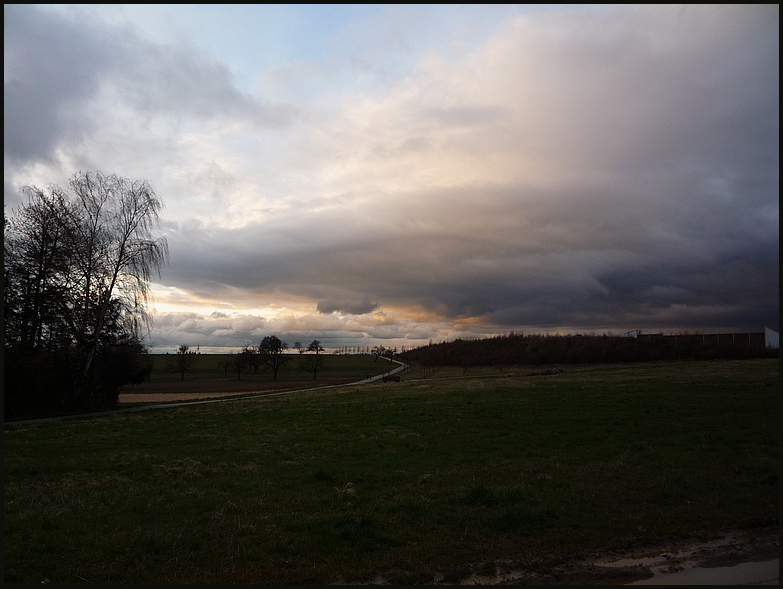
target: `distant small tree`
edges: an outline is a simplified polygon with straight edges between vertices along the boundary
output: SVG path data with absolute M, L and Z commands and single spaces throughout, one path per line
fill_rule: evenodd
M 247 360 L 247 356 L 241 352 L 230 352 L 226 361 L 227 368 L 237 373 L 237 379 L 241 381 L 241 374 L 248 367 Z
M 259 349 L 249 345 L 243 347 L 240 353 L 243 359 L 244 364 L 249 368 L 253 368 L 254 375 L 256 373 L 261 363 L 261 355 Z
M 317 373 L 323 369 L 326 359 L 322 352 L 325 351 L 319 340 L 313 340 L 307 349 L 308 354 L 305 355 L 303 359 L 304 368 L 309 372 L 313 373 L 313 378 L 317 379 Z
M 233 364 L 230 353 L 226 359 L 222 360 L 218 363 L 218 368 L 222 368 L 224 371 L 224 376 L 227 377 L 229 371 L 233 370 Z
M 285 351 L 288 347 L 287 343 L 282 341 L 275 335 L 264 337 L 258 349 L 260 354 L 262 364 L 273 371 L 273 380 L 277 380 L 278 372 L 288 363 L 288 358 L 285 354 Z
M 384 356 L 387 350 L 384 346 L 380 345 L 379 345 L 372 347 L 372 352 L 374 356 L 374 361 L 378 361 L 377 360 L 380 356 Z
M 304 349 L 301 343 L 301 342 L 296 341 L 298 342 L 295 342 L 293 347 L 295 348 L 300 355 L 304 353 L 305 350 Z
M 184 376 L 185 372 L 190 370 L 194 352 L 189 350 L 189 346 L 183 344 L 179 346 L 176 352 L 169 360 L 171 370 L 180 374 L 182 383 L 184 380 Z

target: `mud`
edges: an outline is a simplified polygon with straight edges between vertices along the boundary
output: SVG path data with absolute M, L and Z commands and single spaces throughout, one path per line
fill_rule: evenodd
M 658 575 L 664 575 L 697 568 L 728 567 L 749 562 L 766 561 L 779 558 L 779 532 L 776 527 L 750 530 L 733 530 L 718 534 L 704 534 L 647 544 L 639 544 L 621 549 L 599 550 L 572 556 L 557 555 L 535 562 L 526 562 L 511 560 L 495 562 L 495 575 L 472 574 L 460 580 L 460 584 L 507 585 L 576 585 L 629 584 L 636 581 L 649 580 Z M 474 570 L 486 569 L 486 563 L 473 566 Z
M 442 571 L 431 580 L 419 580 L 425 584 L 442 585 L 620 585 L 644 582 L 655 584 L 704 584 L 696 574 L 691 580 L 683 580 L 677 575 L 684 571 L 708 570 L 717 567 L 731 567 L 745 563 L 770 561 L 779 557 L 779 536 L 778 527 L 746 530 L 732 530 L 721 533 L 694 534 L 690 536 L 649 543 L 636 542 L 622 548 L 592 550 L 579 554 L 561 555 L 555 554 L 539 559 L 507 559 L 463 565 L 455 569 Z M 764 580 L 760 581 L 751 576 L 746 583 L 734 577 L 730 584 L 778 585 L 776 561 L 767 564 Z M 378 585 L 394 584 L 389 580 L 395 576 L 381 574 L 365 584 Z M 671 583 L 667 583 L 666 575 L 673 575 Z M 727 584 L 713 581 L 706 584 Z

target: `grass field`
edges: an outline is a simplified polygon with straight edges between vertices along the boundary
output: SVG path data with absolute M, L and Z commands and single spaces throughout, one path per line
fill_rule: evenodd
M 497 560 L 513 556 L 537 557 L 730 528 L 777 525 L 779 512 L 779 360 L 750 360 L 656 364 L 569 366 L 560 374 L 523 376 L 525 368 L 467 373 L 439 369 L 426 381 L 413 369 L 402 382 L 330 389 L 282 396 L 31 425 L 4 426 L 4 574 L 6 583 L 171 584 L 175 583 L 278 584 L 368 581 L 380 575 L 392 583 L 456 582 L 466 574 L 466 563 L 482 563 L 489 571 Z
M 134 385 L 127 385 L 121 388 L 120 394 L 203 392 L 244 392 L 256 390 L 298 388 L 356 382 L 365 379 L 367 375 L 377 376 L 400 366 L 382 358 L 376 359 L 370 355 L 323 355 L 323 364 L 314 378 L 312 372 L 308 372 L 304 364 L 305 356 L 297 354 L 288 354 L 288 363 L 280 370 L 276 382 L 271 370 L 260 368 L 256 371 L 243 371 L 238 379 L 236 372 L 226 372 L 220 364 L 228 358 L 228 354 L 197 354 L 192 356 L 192 364 L 182 380 L 182 375 L 173 371 L 169 365 L 171 355 L 149 355 L 153 364 L 149 381 Z
M 390 363 L 382 358 L 377 360 L 371 355 L 347 355 L 323 354 L 324 365 L 318 374 L 326 378 L 332 376 L 349 374 L 359 379 L 364 377 L 364 371 L 376 370 L 376 374 L 389 369 Z M 221 366 L 222 362 L 228 359 L 229 354 L 193 354 L 191 367 L 185 374 L 185 381 L 220 380 L 237 380 L 236 372 L 225 372 Z M 152 363 L 151 382 L 179 381 L 181 375 L 169 368 L 169 361 L 173 355 L 159 354 L 152 354 L 148 356 Z M 278 376 L 278 380 L 298 380 L 312 378 L 312 374 L 303 367 L 303 360 L 307 355 L 294 353 L 284 354 L 288 361 Z M 272 371 L 261 368 L 256 371 L 242 371 L 240 378 L 263 381 L 273 379 Z

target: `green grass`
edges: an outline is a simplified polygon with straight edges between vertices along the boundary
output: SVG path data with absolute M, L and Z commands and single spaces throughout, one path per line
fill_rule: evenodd
M 473 378 L 418 380 L 299 393 L 283 396 L 31 425 L 4 426 L 4 571 L 6 583 L 168 584 L 173 583 L 317 583 L 372 580 L 377 573 L 397 584 L 459 579 L 468 563 L 483 562 L 488 571 L 496 560 L 524 554 L 527 558 L 735 527 L 777 524 L 779 509 L 778 457 L 779 365 L 777 360 L 568 367 L 565 373 L 548 376 L 499 376 L 499 370 Z

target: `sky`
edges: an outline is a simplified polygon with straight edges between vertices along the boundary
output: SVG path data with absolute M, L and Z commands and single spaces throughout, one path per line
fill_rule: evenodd
M 235 350 L 274 334 L 290 344 L 318 339 L 327 349 L 377 346 L 411 348 L 436 342 L 509 333 L 581 333 L 758 331 L 779 328 L 779 5 L 409 5 L 4 5 L 4 10 L 4 207 L 7 215 L 22 203 L 21 187 L 63 185 L 78 171 L 95 170 L 148 181 L 165 204 L 158 233 L 169 241 L 170 261 L 152 284 L 150 347 L 153 352 L 173 351 L 182 344 L 213 352 Z

